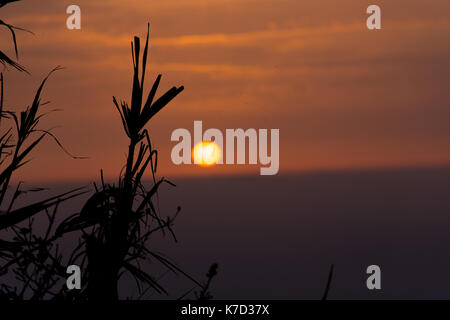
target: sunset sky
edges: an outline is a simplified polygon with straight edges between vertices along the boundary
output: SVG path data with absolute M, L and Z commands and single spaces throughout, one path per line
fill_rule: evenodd
M 44 98 L 52 103 L 44 108 L 64 110 L 49 115 L 41 125 L 45 129 L 57 126 L 53 131 L 73 154 L 90 157 L 86 160 L 71 160 L 49 138 L 33 156 L 33 161 L 21 170 L 17 179 L 29 181 L 83 179 L 97 179 L 102 167 L 107 177 L 116 177 L 124 163 L 127 141 L 111 96 L 129 101 L 131 89 L 131 56 L 130 43 L 134 35 L 145 36 L 147 22 L 150 22 L 150 69 L 146 83 L 148 89 L 158 73 L 163 73 L 159 94 L 172 86 L 185 85 L 185 90 L 150 122 L 149 130 L 154 144 L 159 151 L 159 174 L 170 177 L 187 175 L 259 173 L 260 166 L 224 166 L 211 168 L 173 165 L 170 159 L 170 152 L 175 143 L 170 141 L 171 132 L 179 127 L 193 130 L 193 120 L 203 120 L 203 128 L 255 128 L 280 129 L 280 173 L 310 170 L 374 167 L 439 166 L 450 164 L 450 9 L 449 0 L 370 1 L 352 0 L 166 0 L 162 1 L 128 0 L 65 1 L 55 0 L 26 0 L 1 8 L 1 19 L 11 24 L 33 31 L 34 35 L 18 31 L 19 61 L 31 72 L 31 76 L 8 68 L 5 72 L 6 106 L 17 111 L 31 103 L 35 91 L 43 77 L 58 64 L 66 68 L 51 77 L 44 90 Z M 366 28 L 366 7 L 376 3 L 382 8 L 382 30 L 372 32 Z M 71 31 L 66 28 L 66 8 L 71 4 L 80 5 L 82 13 L 82 29 Z M 9 33 L 2 29 L 0 35 L 3 50 L 14 55 Z

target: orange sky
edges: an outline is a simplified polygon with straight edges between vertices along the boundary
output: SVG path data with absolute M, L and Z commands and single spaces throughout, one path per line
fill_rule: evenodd
M 425 165 L 441 165 L 450 163 L 450 18 L 450 2 L 446 0 L 421 1 L 301 0 L 198 0 L 131 1 L 105 0 L 88 1 L 24 0 L 1 9 L 1 19 L 32 31 L 36 34 L 18 33 L 20 62 L 32 72 L 32 77 L 9 69 L 5 71 L 8 109 L 17 110 L 31 102 L 36 87 L 49 70 L 59 64 L 67 68 L 51 77 L 43 96 L 52 103 L 48 108 L 60 108 L 64 110 L 50 115 L 42 124 L 43 129 L 61 125 L 54 131 L 70 151 L 78 155 L 89 156 L 89 160 L 72 160 L 62 153 L 49 138 L 33 156 L 33 162 L 22 169 L 18 178 L 28 181 L 78 179 L 97 179 L 101 167 L 107 176 L 116 177 L 124 162 L 126 143 L 119 116 L 112 103 L 112 95 L 129 100 L 131 88 L 131 61 L 130 42 L 134 34 L 145 36 L 147 20 L 151 25 L 150 71 L 147 85 L 159 73 L 163 74 L 161 91 L 175 85 L 184 85 L 186 90 L 150 122 L 149 130 L 160 153 L 159 174 L 166 176 L 215 173 L 234 174 L 245 172 L 259 173 L 259 166 L 223 166 L 219 168 L 199 168 L 192 166 L 175 166 L 170 162 L 171 132 L 178 127 L 192 130 L 194 120 L 203 120 L 203 128 L 280 128 L 280 172 L 321 169 Z M 367 5 L 377 3 L 382 7 L 382 31 L 368 31 L 365 25 Z M 78 4 L 82 11 L 82 31 L 66 30 L 66 6 Z M 3 49 L 12 54 L 9 34 L 3 29 L 0 36 Z

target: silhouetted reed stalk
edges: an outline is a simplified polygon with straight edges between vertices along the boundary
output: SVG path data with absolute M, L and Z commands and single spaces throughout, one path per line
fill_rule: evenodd
M 132 43 L 133 81 L 130 108 L 126 102 L 118 102 L 114 96 L 113 101 L 120 114 L 124 130 L 129 140 L 127 159 L 124 173 L 120 176 L 118 186 L 105 184 L 102 171 L 100 188 L 95 185 L 95 192 L 88 200 L 80 212 L 71 215 L 56 226 L 55 222 L 59 204 L 87 192 L 80 188 L 16 209 L 14 205 L 17 199 L 25 193 L 39 191 L 44 189 L 22 190 L 19 182 L 9 204 L 5 205 L 6 194 L 10 191 L 10 183 L 14 172 L 29 162 L 26 158 L 46 136 L 53 138 L 60 148 L 69 154 L 51 131 L 38 128 L 39 121 L 45 114 L 40 114 L 42 90 L 50 75 L 59 68 L 53 69 L 40 85 L 30 106 L 18 116 L 4 108 L 4 75 L 0 72 L 0 129 L 4 128 L 5 120 L 12 120 L 15 126 L 2 131 L 0 138 L 0 207 L 5 209 L 0 215 L 0 231 L 11 234 L 10 240 L 0 239 L 0 277 L 11 272 L 18 283 L 14 285 L 0 283 L 0 297 L 12 300 L 34 299 L 95 300 L 100 299 L 115 300 L 119 298 L 118 281 L 125 270 L 134 277 L 141 297 L 151 288 L 158 293 L 168 293 L 158 281 L 143 270 L 139 262 L 149 259 L 156 260 L 171 272 L 184 275 L 200 288 L 199 299 L 212 298 L 208 291 L 212 279 L 216 274 L 218 265 L 213 265 L 207 275 L 208 279 L 206 285 L 202 285 L 182 270 L 162 254 L 149 250 L 147 243 L 151 235 L 159 231 L 170 234 L 176 240 L 172 225 L 180 210 L 179 206 L 174 215 L 162 219 L 152 201 L 162 183 L 174 184 L 162 178 L 156 179 L 158 152 L 153 150 L 148 131 L 144 128 L 152 118 L 182 91 L 183 87 L 173 87 L 159 98 L 154 99 L 162 76 L 157 77 L 144 102 L 144 84 L 148 51 L 149 29 L 140 63 L 140 40 L 137 36 Z M 87 274 L 81 290 L 68 291 L 60 282 L 67 277 L 66 266 L 76 264 Z M 68 233 L 78 231 L 81 237 L 70 255 L 65 258 L 59 249 L 58 241 Z M 0 63 L 28 73 L 23 67 L 0 50 Z M 43 233 L 36 232 L 34 217 L 39 213 L 45 213 L 47 224 Z M 16 58 L 18 54 L 15 30 L 23 30 L 0 20 L 0 26 L 8 28 L 12 36 Z M 142 183 L 143 175 L 150 168 L 153 184 L 149 191 Z M 0 8 L 7 4 L 18 0 L 0 0 Z
M 26 110 L 21 112 L 19 118 L 13 111 L 4 111 L 4 85 L 3 74 L 0 75 L 1 91 L 0 106 L 1 118 L 12 119 L 15 125 L 15 133 L 12 128 L 8 128 L 0 137 L 0 207 L 4 204 L 5 197 L 10 187 L 10 182 L 14 172 L 29 162 L 26 158 L 39 144 L 45 136 L 50 136 L 62 147 L 60 143 L 57 139 L 49 130 L 45 130 L 38 128 L 39 121 L 45 115 L 38 112 L 41 106 L 41 95 L 44 85 L 51 74 L 60 68 L 54 68 L 42 82 L 36 93 L 31 106 L 26 108 Z M 17 209 L 13 210 L 14 204 L 18 197 L 25 192 L 20 189 L 21 183 L 18 184 L 10 202 L 7 206 L 5 211 L 0 214 L 0 230 L 13 226 L 61 202 L 69 199 L 80 194 L 80 189 L 76 189 L 66 193 Z M 5 123 L 0 121 L 0 128 Z M 38 134 L 37 139 L 31 137 Z
M 207 274 L 206 273 L 207 281 L 206 283 L 200 292 L 197 296 L 198 301 L 199 300 L 210 300 L 213 298 L 210 292 L 209 291 L 210 286 L 213 279 L 217 274 L 218 264 L 214 263 L 216 264 L 211 265 L 211 266 Z
M 158 153 L 152 147 L 148 131 L 144 128 L 150 119 L 154 116 L 182 91 L 183 87 L 173 87 L 159 98 L 154 99 L 162 76 L 157 77 L 144 103 L 143 94 L 148 50 L 149 30 L 140 63 L 140 39 L 136 37 L 132 43 L 133 79 L 131 106 L 113 97 L 113 101 L 120 114 L 124 130 L 129 140 L 127 159 L 124 173 L 120 175 L 118 185 L 105 184 L 101 170 L 101 184 L 99 188 L 94 182 L 95 192 L 88 200 L 79 213 L 72 214 L 56 226 L 55 220 L 59 204 L 87 192 L 80 188 L 14 210 L 14 203 L 19 197 L 27 192 L 42 191 L 42 187 L 26 191 L 18 184 L 5 211 L 0 213 L 0 231 L 12 233 L 12 240 L 0 240 L 0 271 L 0 276 L 13 272 L 18 284 L 11 286 L 5 283 L 0 283 L 0 298 L 13 299 L 34 299 L 95 300 L 100 299 L 115 300 L 119 298 L 118 282 L 124 272 L 130 273 L 136 281 L 140 298 L 151 288 L 158 293 L 168 294 L 155 278 L 146 273 L 139 263 L 148 259 L 156 260 L 172 273 L 185 275 L 201 290 L 198 297 L 202 299 L 210 297 L 208 290 L 211 280 L 216 274 L 217 265 L 213 266 L 208 274 L 208 282 L 203 286 L 163 255 L 148 249 L 148 239 L 156 232 L 168 233 L 176 241 L 172 226 L 179 212 L 180 206 L 174 215 L 161 218 L 152 201 L 162 183 L 174 184 L 163 178 L 156 179 Z M 42 82 L 36 93 L 32 104 L 18 116 L 13 112 L 4 110 L 4 76 L 0 73 L 0 128 L 4 126 L 4 119 L 13 120 L 16 127 L 7 129 L 0 138 L 0 206 L 4 204 L 13 173 L 28 162 L 26 158 L 46 136 L 53 138 L 62 150 L 68 153 L 51 131 L 38 128 L 39 122 L 43 115 L 39 113 L 42 90 L 50 74 L 60 68 L 55 68 Z M 69 291 L 60 282 L 67 277 L 64 269 L 71 264 L 79 265 L 83 272 L 83 289 Z M 71 232 L 78 232 L 81 237 L 70 255 L 64 258 L 58 246 L 58 240 Z M 48 223 L 43 233 L 36 232 L 34 216 L 39 213 L 44 213 Z M 147 191 L 141 180 L 148 168 L 151 172 L 153 185 Z M 10 59 L 0 55 L 0 63 L 12 66 L 20 71 L 26 70 Z M 5 25 L 11 30 L 16 48 L 14 29 L 0 20 L 0 26 Z M 11 1 L 0 0 L 0 7 Z
M 322 300 L 327 300 L 331 286 L 331 284 L 333 276 L 334 269 L 334 265 L 332 264 L 330 268 L 330 269 L 326 285 L 324 293 L 322 297 Z
M 54 289 L 59 279 L 66 276 L 64 265 L 56 241 L 60 236 L 53 234 L 55 218 L 59 204 L 87 192 L 81 188 L 72 190 L 19 208 L 15 208 L 16 200 L 25 194 L 45 190 L 41 188 L 35 188 L 28 190 L 23 190 L 20 181 L 13 191 L 10 184 L 14 173 L 29 162 L 27 158 L 36 148 L 45 137 L 52 137 L 61 148 L 67 152 L 50 130 L 45 130 L 38 127 L 40 120 L 45 114 L 40 114 L 42 89 L 51 74 L 60 68 L 54 68 L 42 82 L 35 95 L 32 104 L 18 115 L 14 112 L 5 109 L 5 89 L 3 73 L 0 73 L 0 200 L 0 230 L 2 234 L 0 241 L 0 276 L 12 273 L 17 281 L 16 285 L 12 286 L 0 281 L 0 299 L 43 299 L 59 294 Z M 7 56 L 4 52 L 0 50 L 0 62 L 4 67 L 11 66 L 18 70 L 28 73 L 25 68 Z M 47 219 L 47 227 L 41 236 L 35 230 L 35 218 L 39 213 L 44 214 Z M 0 19 L 0 26 L 8 28 L 12 35 L 16 58 L 18 54 L 15 30 L 25 30 L 8 24 Z M 7 4 L 19 0 L 0 0 L 0 8 Z M 6 204 L 7 195 L 12 191 L 11 200 Z M 75 260 L 73 254 L 66 262 L 70 263 Z M 13 126 L 8 125 L 12 120 Z
M 153 149 L 148 132 L 145 128 L 150 119 L 154 116 L 182 91 L 183 87 L 173 87 L 159 98 L 154 99 L 162 76 L 158 75 L 144 102 L 144 84 L 147 60 L 149 39 L 149 29 L 147 35 L 141 63 L 140 58 L 140 40 L 137 36 L 132 43 L 133 79 L 130 107 L 124 100 L 120 102 L 113 96 L 114 104 L 120 115 L 124 131 L 129 140 L 127 159 L 124 173 L 120 176 L 118 186 L 105 184 L 102 177 L 100 187 L 95 186 L 96 192 L 87 202 L 79 214 L 68 218 L 58 229 L 62 233 L 83 229 L 86 245 L 88 282 L 87 287 L 87 298 L 91 300 L 103 299 L 112 300 L 118 299 L 118 283 L 122 271 L 127 271 L 135 278 L 140 294 L 144 291 L 143 285 L 147 285 L 159 293 L 168 293 L 156 280 L 141 268 L 140 262 L 149 258 L 156 260 L 174 273 L 181 273 L 201 287 L 197 281 L 185 273 L 167 258 L 160 254 L 149 250 L 147 244 L 149 237 L 157 231 L 168 232 L 177 241 L 171 227 L 180 209 L 179 207 L 174 216 L 163 219 L 158 213 L 152 200 L 162 183 L 174 184 L 163 178 L 156 179 L 158 152 Z M 151 172 L 153 184 L 151 189 L 147 191 L 141 180 L 148 168 Z
M 161 228 L 170 228 L 169 220 L 164 224 L 156 211 L 151 199 L 158 189 L 161 183 L 167 181 L 163 179 L 156 181 L 155 177 L 157 161 L 157 151 L 152 149 L 148 132 L 144 128 L 150 119 L 182 91 L 184 87 L 174 87 L 154 102 L 155 95 L 162 75 L 159 75 L 153 85 L 144 104 L 143 105 L 144 84 L 148 50 L 149 33 L 147 30 L 147 36 L 142 58 L 142 70 L 140 79 L 140 40 L 137 36 L 131 44 L 133 61 L 133 82 L 130 108 L 125 102 L 118 103 L 114 96 L 113 101 L 121 116 L 124 130 L 129 140 L 129 146 L 125 172 L 123 180 L 119 181 L 118 196 L 116 200 L 117 212 L 113 213 L 110 226 L 103 224 L 103 228 L 107 226 L 109 235 L 104 238 L 96 236 L 90 236 L 87 241 L 88 267 L 89 276 L 88 295 L 90 299 L 118 299 L 118 289 L 117 285 L 120 271 L 123 267 L 133 274 L 140 281 L 147 282 L 158 291 L 166 292 L 159 284 L 143 271 L 129 263 L 126 258 L 132 248 L 137 246 L 139 251 L 146 252 L 145 243 L 139 242 L 143 240 L 135 237 L 140 233 L 140 229 L 147 226 L 148 221 L 139 219 L 150 216 L 155 219 Z M 144 190 L 141 180 L 149 164 L 154 182 L 153 188 L 148 192 L 143 192 L 140 196 L 140 203 L 135 210 L 135 202 L 139 197 L 139 189 Z M 140 257 L 137 255 L 131 259 Z M 103 259 L 98 259 L 99 255 Z
M 32 33 L 30 31 L 11 25 L 0 19 L 0 27 L 5 27 L 10 31 L 12 38 L 13 41 L 16 58 L 18 58 L 18 51 L 16 37 L 15 30 L 19 30 L 28 32 Z M 21 65 L 12 59 L 6 54 L 1 50 L 0 51 L 0 63 L 4 66 L 9 65 L 15 68 L 20 71 L 22 71 L 28 73 L 28 71 Z M 0 8 L 1 8 L 10 3 L 19 1 L 21 0 L 0 0 Z

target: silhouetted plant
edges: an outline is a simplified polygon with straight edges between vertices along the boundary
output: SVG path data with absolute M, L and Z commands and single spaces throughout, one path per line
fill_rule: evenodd
M 149 40 L 149 29 L 142 57 L 142 70 L 140 60 L 140 40 L 137 36 L 132 43 L 133 81 L 130 107 L 125 101 L 119 102 L 113 97 L 114 104 L 120 114 L 124 131 L 129 141 L 127 160 L 117 185 L 105 184 L 102 172 L 100 188 L 95 185 L 96 192 L 86 203 L 80 213 L 70 217 L 61 224 L 56 232 L 63 233 L 79 230 L 83 230 L 87 260 L 87 298 L 91 300 L 100 299 L 114 300 L 119 298 L 118 291 L 118 282 L 124 271 L 134 276 L 140 296 L 150 288 L 161 294 L 169 294 L 155 278 L 143 270 L 140 263 L 148 259 L 156 260 L 171 272 L 183 275 L 202 288 L 202 285 L 182 270 L 165 256 L 149 249 L 148 243 L 150 236 L 159 231 L 164 235 L 168 233 L 176 240 L 172 227 L 174 221 L 180 210 L 180 206 L 173 216 L 161 217 L 153 201 L 161 184 L 175 185 L 164 178 L 156 179 L 158 153 L 152 146 L 148 131 L 145 128 L 150 119 L 154 116 L 182 91 L 183 87 L 174 87 L 157 99 L 155 97 L 162 75 L 158 75 L 146 99 L 144 100 L 144 86 Z M 152 174 L 152 186 L 148 191 L 142 181 L 147 168 Z
M 36 225 L 35 219 L 29 219 L 27 224 L 11 227 L 14 237 L 7 247 L 0 250 L 0 255 L 8 262 L 0 267 L 0 274 L 8 272 L 12 272 L 15 278 L 14 286 L 3 283 L 0 286 L 0 298 L 12 300 L 37 300 L 57 298 L 70 294 L 65 287 L 66 269 L 68 265 L 74 264 L 81 247 L 77 246 L 66 260 L 59 248 L 58 242 L 58 237 L 53 234 L 53 229 L 58 208 L 56 204 L 51 211 L 47 209 L 45 212 L 48 221 L 46 229 L 41 236 L 39 231 L 34 230 Z
M 32 104 L 18 115 L 12 111 L 6 110 L 5 105 L 4 75 L 0 72 L 0 209 L 0 230 L 2 234 L 0 241 L 0 276 L 11 273 L 15 276 L 16 282 L 14 286 L 1 282 L 0 287 L 0 298 L 13 299 L 42 299 L 51 295 L 57 281 L 62 274 L 61 256 L 56 243 L 56 237 L 52 235 L 52 231 L 58 206 L 60 203 L 85 193 L 83 189 L 76 189 L 15 209 L 17 199 L 27 193 L 43 191 L 42 187 L 23 191 L 21 182 L 11 191 L 11 178 L 16 171 L 29 162 L 27 158 L 46 136 L 52 137 L 62 149 L 67 152 L 50 130 L 45 130 L 38 127 L 39 122 L 44 115 L 40 113 L 41 104 L 41 94 L 45 84 L 51 73 L 59 69 L 55 67 L 42 82 L 36 93 Z M 47 230 L 41 235 L 35 231 L 34 217 L 39 213 L 45 213 L 48 220 Z M 5 66 L 10 65 L 20 71 L 26 70 L 0 51 L 0 62 Z M 16 56 L 18 56 L 17 45 L 14 29 L 25 30 L 9 25 L 0 19 L 0 25 L 8 28 L 12 35 Z M 0 0 L 0 8 L 13 1 Z M 13 126 L 8 125 L 12 120 Z M 8 193 L 10 198 L 8 202 Z
M 333 277 L 334 268 L 334 264 L 332 264 L 330 268 L 330 269 L 326 285 L 324 293 L 322 297 L 322 300 L 327 300 L 331 286 L 331 284 Z
M 21 189 L 21 182 L 11 191 L 10 182 L 14 172 L 30 161 L 26 159 L 39 144 L 45 136 L 51 136 L 62 147 L 58 140 L 50 131 L 38 128 L 39 121 L 45 115 L 38 112 L 41 105 L 41 95 L 45 82 L 53 71 L 58 70 L 58 68 L 52 71 L 42 82 L 36 93 L 32 104 L 18 115 L 11 111 L 4 111 L 4 87 L 3 74 L 0 74 L 0 110 L 1 114 L 0 125 L 1 130 L 7 124 L 6 120 L 13 121 L 15 126 L 5 129 L 0 138 L 0 207 L 5 208 L 0 214 L 0 230 L 3 234 L 12 233 L 12 239 L 8 240 L 0 239 L 0 265 L 0 275 L 5 275 L 8 271 L 12 271 L 18 281 L 19 285 L 15 287 L 11 287 L 3 283 L 0 286 L 0 297 L 11 299 L 41 299 L 52 294 L 51 290 L 61 276 L 65 276 L 61 263 L 61 259 L 56 242 L 58 236 L 53 235 L 52 231 L 58 206 L 63 202 L 87 192 L 81 188 L 76 189 L 15 209 L 16 200 L 25 194 L 45 190 L 41 188 L 26 190 Z M 48 227 L 43 236 L 34 230 L 34 216 L 40 213 L 45 213 L 48 219 Z M 11 199 L 6 203 L 8 192 L 12 192 Z
M 4 87 L 3 74 L 0 74 L 0 106 L 1 118 L 11 119 L 14 121 L 15 129 L 9 127 L 0 137 L 0 206 L 2 206 L 10 186 L 11 178 L 14 172 L 29 162 L 26 158 L 38 145 L 46 135 L 53 138 L 61 148 L 62 146 L 55 136 L 48 130 L 38 128 L 39 121 L 45 114 L 39 114 L 39 109 L 41 105 L 41 93 L 44 85 L 51 73 L 60 68 L 56 68 L 43 80 L 37 91 L 31 106 L 22 111 L 18 117 L 15 112 L 9 111 L 4 111 L 3 100 L 4 102 Z M 22 208 L 13 210 L 13 206 L 18 197 L 25 192 L 20 189 L 21 183 L 18 183 L 17 187 L 7 208 L 0 216 L 0 230 L 14 225 L 65 200 L 72 198 L 79 189 L 75 190 L 66 194 L 62 194 L 27 206 Z M 0 128 L 3 128 L 4 120 L 0 124 Z M 34 139 L 31 137 L 35 135 L 39 136 Z
M 17 70 L 27 72 L 27 70 L 22 66 L 18 63 L 12 59 L 1 50 L 0 51 L 0 63 L 4 66 L 9 65 L 17 69 Z M 0 27 L 6 27 L 10 32 L 12 36 L 14 47 L 16 58 L 18 58 L 18 53 L 16 37 L 15 30 L 19 30 L 29 32 L 31 31 L 29 31 L 9 24 L 0 19 Z M 1 8 L 10 3 L 19 1 L 21 0 L 0 0 L 0 8 Z
M 182 91 L 183 87 L 173 87 L 159 98 L 154 99 L 162 76 L 157 77 L 144 101 L 144 82 L 147 62 L 149 30 L 140 64 L 140 40 L 137 36 L 132 43 L 133 72 L 133 82 L 130 108 L 126 102 L 118 102 L 114 96 L 113 101 L 120 114 L 124 130 L 129 140 L 127 160 L 117 185 L 105 184 L 101 170 L 101 186 L 94 184 L 95 192 L 84 205 L 80 212 L 69 216 L 57 226 L 55 222 L 60 203 L 87 192 L 80 188 L 16 209 L 15 204 L 17 199 L 28 192 L 36 192 L 44 189 L 22 190 L 20 181 L 12 194 L 9 203 L 5 205 L 13 173 L 28 162 L 27 157 L 46 136 L 52 137 L 63 150 L 68 153 L 51 131 L 38 128 L 39 121 L 45 114 L 40 114 L 42 90 L 51 73 L 60 68 L 53 69 L 42 82 L 36 93 L 32 104 L 19 114 L 4 110 L 4 76 L 0 73 L 0 129 L 4 128 L 5 121 L 13 121 L 14 126 L 1 131 L 0 142 L 0 207 L 6 209 L 0 213 L 0 230 L 9 240 L 0 239 L 0 276 L 13 274 L 15 281 L 13 285 L 1 282 L 0 287 L 0 298 L 13 299 L 56 299 L 73 300 L 118 299 L 118 281 L 125 271 L 135 278 L 140 298 L 151 288 L 158 293 L 168 293 L 157 280 L 142 269 L 141 262 L 149 259 L 157 261 L 170 272 L 183 275 L 201 288 L 198 299 L 207 299 L 211 297 L 208 291 L 211 280 L 216 275 L 217 265 L 211 267 L 206 285 L 200 284 L 164 255 L 149 249 L 148 241 L 154 233 L 170 234 L 176 242 L 175 234 L 172 229 L 174 221 L 180 211 L 179 206 L 173 216 L 161 217 L 153 202 L 161 183 L 174 184 L 164 178 L 156 179 L 158 152 L 152 148 L 149 134 L 145 127 L 151 118 L 155 115 Z M 78 264 L 86 276 L 82 290 L 67 291 L 65 287 L 66 267 L 72 264 Z M 64 257 L 58 243 L 68 232 L 79 232 L 79 241 L 68 257 Z M 20 71 L 27 71 L 0 50 L 0 64 L 12 66 Z M 36 230 L 36 217 L 37 213 L 44 213 L 47 220 L 45 231 Z M 12 35 L 15 51 L 18 57 L 15 30 L 22 30 L 0 20 L 0 26 L 8 28 Z M 152 187 L 148 191 L 142 180 L 148 168 L 152 176 Z M 18 0 L 0 0 L 0 8 L 7 4 Z
M 214 263 L 216 264 L 211 265 L 211 266 L 207 274 L 206 273 L 207 281 L 206 283 L 200 292 L 196 295 L 198 300 L 211 300 L 213 297 L 209 291 L 210 286 L 213 278 L 217 275 L 218 264 Z

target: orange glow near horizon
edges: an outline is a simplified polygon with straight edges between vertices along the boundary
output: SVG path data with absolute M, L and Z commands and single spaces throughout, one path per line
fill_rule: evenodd
M 218 145 L 213 142 L 209 141 L 203 141 L 194 146 L 192 153 L 192 156 L 195 164 L 207 167 L 211 166 L 216 165 L 219 160 L 221 155 L 221 151 Z
M 381 0 L 382 29 L 377 32 L 366 28 L 367 4 L 357 0 L 334 1 L 278 0 L 171 0 L 161 1 L 77 0 L 81 10 L 81 30 L 67 30 L 66 4 L 61 1 L 18 1 L 1 8 L 1 19 L 10 24 L 32 31 L 34 35 L 16 30 L 19 61 L 32 75 L 27 75 L 10 68 L 3 70 L 6 110 L 19 113 L 31 103 L 42 79 L 58 64 L 65 68 L 49 77 L 42 91 L 42 100 L 52 102 L 40 111 L 61 110 L 40 119 L 39 129 L 56 128 L 52 131 L 71 154 L 87 158 L 75 160 L 66 155 L 49 136 L 26 158 L 34 160 L 13 174 L 14 181 L 36 182 L 97 179 L 102 168 L 106 178 L 119 176 L 129 144 L 111 96 L 131 104 L 132 65 L 130 43 L 135 35 L 144 40 L 150 21 L 150 42 L 145 95 L 158 74 L 163 74 L 155 99 L 174 86 L 184 86 L 185 90 L 152 119 L 147 128 L 158 152 L 158 174 L 171 177 L 221 174 L 226 175 L 255 174 L 257 167 L 249 165 L 208 165 L 208 171 L 199 166 L 174 164 L 171 159 L 172 146 L 171 135 L 176 128 L 190 128 L 194 120 L 202 120 L 206 127 L 222 130 L 229 128 L 280 129 L 280 172 L 291 172 L 339 169 L 438 166 L 450 166 L 450 91 L 447 86 L 450 66 L 450 23 L 450 0 L 435 0 L 432 5 L 422 0 L 409 0 L 407 10 L 402 2 Z M 15 58 L 11 34 L 3 27 L 0 37 L 1 51 Z M 2 124 L 3 134 L 8 128 L 6 119 Z M 186 151 L 193 156 L 192 144 Z

